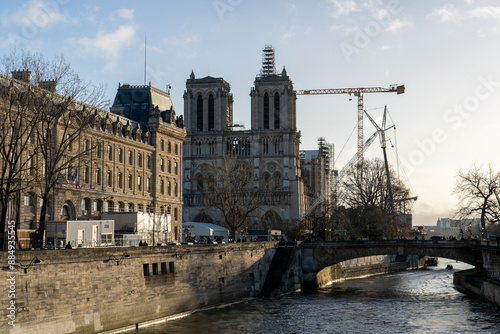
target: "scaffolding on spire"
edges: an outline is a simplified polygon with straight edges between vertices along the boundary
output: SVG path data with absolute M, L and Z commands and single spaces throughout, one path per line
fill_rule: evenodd
M 275 51 L 272 46 L 273 45 L 266 45 L 263 50 L 262 63 L 261 76 L 265 76 L 274 75 L 276 74 L 275 55 Z

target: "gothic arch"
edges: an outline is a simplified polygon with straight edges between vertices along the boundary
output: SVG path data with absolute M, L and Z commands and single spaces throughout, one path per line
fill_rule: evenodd
M 194 219 L 195 222 L 211 223 L 213 224 L 214 222 L 211 216 L 207 214 L 204 210 L 201 210 L 198 214 Z
M 261 221 L 261 225 L 262 229 L 268 229 L 282 230 L 283 228 L 283 221 L 279 214 L 277 213 L 273 210 L 269 210 L 262 216 Z

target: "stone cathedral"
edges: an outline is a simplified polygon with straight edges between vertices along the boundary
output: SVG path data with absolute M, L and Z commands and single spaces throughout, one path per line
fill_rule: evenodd
M 250 93 L 251 101 L 251 130 L 236 130 L 233 121 L 233 98 L 229 83 L 222 78 L 206 77 L 197 79 L 193 71 L 187 81 L 184 96 L 184 115 L 187 135 L 184 144 L 183 200 L 183 221 L 212 222 L 218 224 L 223 223 L 218 211 L 203 204 L 207 174 L 215 158 L 227 154 L 236 154 L 240 162 L 244 162 L 253 172 L 254 185 L 258 187 L 265 182 L 273 187 L 270 203 L 252 213 L 247 229 L 274 229 L 287 230 L 297 225 L 305 210 L 304 187 L 302 183 L 299 152 L 300 134 L 296 125 L 296 98 L 293 85 L 284 67 L 281 73 L 276 73 L 273 48 L 267 45 L 263 51 L 263 64 L 259 75 L 257 75 Z

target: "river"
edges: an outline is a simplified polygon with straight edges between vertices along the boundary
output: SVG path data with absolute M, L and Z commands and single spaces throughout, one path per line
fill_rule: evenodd
M 249 299 L 240 303 L 199 312 L 177 319 L 130 331 L 130 333 L 150 334 L 169 333 L 191 334 L 196 333 L 321 333 L 451 333 L 500 333 L 500 308 L 474 297 L 465 295 L 456 290 L 453 285 L 453 271 L 469 268 L 468 265 L 450 260 L 441 259 L 438 266 L 427 270 L 407 271 L 389 275 L 385 275 L 339 282 L 315 292 L 289 294 L 275 300 Z M 454 270 L 445 269 L 447 264 L 453 264 Z

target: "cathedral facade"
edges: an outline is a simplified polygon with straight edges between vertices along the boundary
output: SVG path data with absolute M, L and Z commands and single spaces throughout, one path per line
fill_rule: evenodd
M 305 200 L 301 175 L 299 147 L 300 135 L 296 123 L 296 95 L 293 88 L 293 84 L 285 69 L 280 73 L 276 73 L 274 66 L 274 50 L 268 48 L 264 52 L 263 67 L 261 73 L 256 77 L 250 93 L 251 101 L 251 130 L 236 130 L 233 121 L 233 97 L 230 91 L 230 85 L 222 78 L 206 77 L 197 79 L 193 71 L 187 81 L 184 96 L 184 112 L 186 131 L 184 147 L 183 197 L 184 201 L 183 212 L 184 221 L 197 221 L 224 224 L 219 212 L 214 208 L 207 206 L 203 199 L 207 190 L 205 186 L 209 171 L 215 160 L 224 155 L 235 155 L 239 161 L 245 163 L 252 174 L 254 187 L 258 188 L 264 184 L 269 185 L 273 192 L 268 203 L 252 213 L 246 229 L 273 229 L 286 230 L 298 225 L 305 208 Z M 273 55 L 268 56 L 271 50 Z

